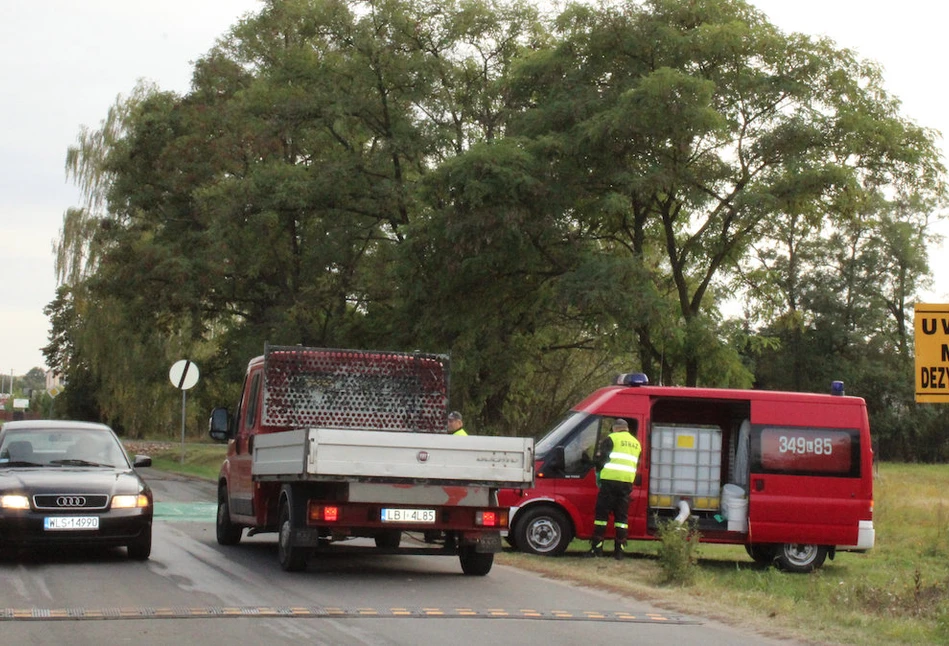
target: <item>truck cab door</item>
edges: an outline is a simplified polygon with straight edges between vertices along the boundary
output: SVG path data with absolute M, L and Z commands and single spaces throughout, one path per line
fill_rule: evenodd
M 254 489 L 251 472 L 253 441 L 259 427 L 261 392 L 263 371 L 257 368 L 249 375 L 238 414 L 234 451 L 230 457 L 231 465 L 231 476 L 229 483 L 230 504 L 233 515 L 244 517 L 245 522 L 253 521 L 255 514 L 253 495 Z

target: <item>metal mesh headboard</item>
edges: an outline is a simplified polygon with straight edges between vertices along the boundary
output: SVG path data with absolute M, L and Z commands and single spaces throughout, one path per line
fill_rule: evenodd
M 274 426 L 319 427 L 397 431 L 445 432 L 448 391 L 448 356 L 442 355 L 377 351 L 325 349 L 293 346 L 267 346 L 265 350 L 265 392 L 262 416 L 262 424 Z

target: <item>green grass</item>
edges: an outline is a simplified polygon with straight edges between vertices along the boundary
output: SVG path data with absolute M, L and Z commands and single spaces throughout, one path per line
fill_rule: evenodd
M 659 542 L 630 541 L 632 557 L 620 563 L 610 559 L 582 559 L 589 543 L 576 541 L 562 558 L 541 557 L 508 551 L 498 556 L 497 562 L 533 571 L 549 577 L 605 589 L 650 602 L 666 610 L 712 618 L 766 634 L 830 644 L 879 645 L 949 643 L 949 465 L 880 464 L 875 481 L 876 547 L 866 554 L 840 553 L 816 572 L 806 575 L 789 574 L 753 563 L 741 546 L 701 544 L 697 549 L 699 559 L 692 585 L 664 584 L 658 556 Z M 220 444 L 185 444 L 183 465 L 181 444 L 169 443 L 127 442 L 129 452 L 150 454 L 155 468 L 215 479 L 226 449 Z
M 655 542 L 631 542 L 630 547 L 635 557 L 619 564 L 611 559 L 579 559 L 589 544 L 575 540 L 564 557 L 550 558 L 507 552 L 500 557 L 499 562 L 654 602 L 661 607 L 685 613 L 701 615 L 787 637 L 839 644 L 924 644 L 949 643 L 949 465 L 918 465 L 882 464 L 875 482 L 876 547 L 866 554 L 841 553 L 811 575 L 794 575 L 754 564 L 741 546 L 703 545 L 698 547 L 699 561 L 692 586 L 663 585 Z
M 140 454 L 147 455 L 152 458 L 154 468 L 165 471 L 185 474 L 216 481 L 222 463 L 226 454 L 226 445 L 222 444 L 200 443 L 186 443 L 183 451 L 181 443 L 163 442 L 155 442 L 130 440 L 125 442 L 126 449 L 131 454 Z

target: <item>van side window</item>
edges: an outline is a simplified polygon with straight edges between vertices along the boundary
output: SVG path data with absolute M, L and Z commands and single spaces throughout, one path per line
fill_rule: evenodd
M 837 429 L 802 427 L 759 426 L 754 428 L 751 436 L 752 470 L 759 473 L 848 477 L 861 477 L 860 434 L 858 429 Z
M 565 475 L 585 475 L 594 464 L 593 458 L 597 444 L 600 418 L 594 416 L 587 419 L 579 429 L 573 433 L 569 440 L 564 446 Z

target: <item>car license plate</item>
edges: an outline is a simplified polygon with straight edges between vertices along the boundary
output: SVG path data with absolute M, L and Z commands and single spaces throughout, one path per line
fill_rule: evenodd
M 99 517 L 95 516 L 88 517 L 82 516 L 68 516 L 64 517 L 45 517 L 44 522 L 44 529 L 48 531 L 73 530 L 97 530 L 99 527 Z
M 435 509 L 413 509 L 391 508 L 382 508 L 381 519 L 384 522 L 428 523 L 435 523 Z

